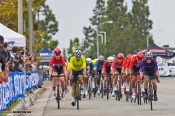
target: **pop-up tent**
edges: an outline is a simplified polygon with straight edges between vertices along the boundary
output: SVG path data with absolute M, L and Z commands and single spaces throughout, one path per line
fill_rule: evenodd
M 0 23 L 0 36 L 1 34 L 4 38 L 6 43 L 7 41 L 9 44 L 9 46 L 15 46 L 22 47 L 26 47 L 26 40 L 24 36 L 12 30 Z
M 170 51 L 164 49 L 160 47 L 153 43 L 152 45 L 151 43 L 149 47 L 145 49 L 140 51 L 142 53 L 148 52 L 148 51 L 153 53 L 154 56 L 158 56 L 166 58 L 172 58 L 174 55 L 174 53 Z

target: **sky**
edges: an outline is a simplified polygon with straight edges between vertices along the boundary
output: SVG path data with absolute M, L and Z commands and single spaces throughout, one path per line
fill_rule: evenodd
M 68 48 L 69 46 L 69 39 L 73 39 L 73 38 L 77 37 L 81 39 L 84 37 L 83 32 L 83 27 L 85 26 L 89 26 L 90 24 L 89 18 L 93 16 L 93 8 L 95 7 L 96 1 L 97 0 L 47 0 L 46 4 L 48 4 L 53 11 L 59 23 L 59 30 L 55 36 L 54 35 L 54 39 L 58 39 L 59 43 L 58 47 L 62 49 L 64 48 Z M 175 22 L 175 17 L 174 13 L 175 9 L 174 4 L 175 4 L 175 0 L 149 0 L 148 4 L 150 8 L 150 17 L 149 17 L 153 22 L 153 28 L 151 31 L 155 43 L 161 46 L 165 44 L 169 44 L 171 47 L 175 47 L 175 25 L 174 20 Z M 132 0 L 126 0 L 126 1 L 130 7 L 132 6 L 131 1 Z

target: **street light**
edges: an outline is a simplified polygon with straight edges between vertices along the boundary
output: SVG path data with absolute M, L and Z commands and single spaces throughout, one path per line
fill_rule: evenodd
M 97 59 L 99 55 L 99 46 L 98 33 L 98 28 L 104 24 L 108 24 L 106 23 L 110 24 L 114 22 L 112 21 L 107 21 L 100 24 L 100 25 L 96 27 L 97 29 L 96 30 L 97 42 Z
M 106 52 L 106 40 L 107 36 L 106 38 L 106 32 L 104 31 L 102 31 L 99 33 L 104 34 L 104 43 L 103 44 L 105 48 L 105 54 Z

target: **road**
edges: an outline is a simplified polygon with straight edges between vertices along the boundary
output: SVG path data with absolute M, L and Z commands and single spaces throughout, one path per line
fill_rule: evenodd
M 105 96 L 103 99 L 99 96 L 90 100 L 87 98 L 83 99 L 80 103 L 80 109 L 78 110 L 74 107 L 71 106 L 71 98 L 70 93 L 66 95 L 66 100 L 61 102 L 61 109 L 57 110 L 57 103 L 54 99 L 50 98 L 48 99 L 46 104 L 45 105 L 44 112 L 41 114 L 44 116 L 92 116 L 90 115 L 97 116 L 112 116 L 116 115 L 121 116 L 175 116 L 175 99 L 174 101 L 175 95 L 175 78 L 171 78 L 167 77 L 165 78 L 161 78 L 161 82 L 158 86 L 158 98 L 159 98 L 158 102 L 154 102 L 153 105 L 153 111 L 150 111 L 150 105 L 148 104 L 143 104 L 139 106 L 135 103 L 127 102 L 125 101 L 125 97 L 120 101 L 116 101 L 115 98 L 110 97 L 108 101 Z M 39 101 L 42 102 L 42 100 Z

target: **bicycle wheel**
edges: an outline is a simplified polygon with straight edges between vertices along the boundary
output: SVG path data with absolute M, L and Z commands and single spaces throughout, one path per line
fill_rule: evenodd
M 101 82 L 101 96 L 103 99 L 104 94 L 103 85 Z
M 120 101 L 121 95 L 122 97 L 121 90 L 121 80 L 119 79 L 118 82 L 119 86 L 119 90 L 117 96 L 118 94 L 118 101 Z M 121 77 L 117 77 L 119 78 Z
M 76 86 L 76 99 L 77 105 L 77 109 L 79 109 L 79 101 L 81 98 L 80 87 L 78 83 Z
M 150 79 L 149 86 L 149 95 L 148 93 L 149 97 L 149 98 L 151 110 L 153 110 L 153 105 L 152 101 L 153 97 L 153 91 L 151 81 Z
M 61 86 L 57 85 L 57 97 L 56 98 L 58 106 L 58 109 L 60 109 L 60 87 Z
M 89 99 L 91 99 L 91 93 L 92 95 L 91 90 L 91 80 L 89 78 L 88 83 L 88 89 Z
M 109 77 L 107 80 L 107 86 L 106 90 L 107 94 L 107 101 L 109 98 L 109 79 L 108 81 Z

